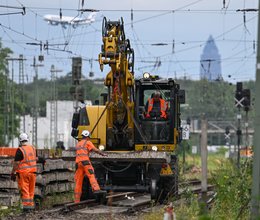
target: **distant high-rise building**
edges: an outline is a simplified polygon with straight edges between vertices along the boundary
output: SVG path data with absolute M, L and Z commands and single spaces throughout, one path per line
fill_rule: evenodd
M 219 53 L 218 49 L 212 36 L 210 35 L 204 48 L 201 56 L 200 65 L 200 78 L 202 79 L 206 79 L 210 81 L 222 80 L 221 69 L 221 57 Z

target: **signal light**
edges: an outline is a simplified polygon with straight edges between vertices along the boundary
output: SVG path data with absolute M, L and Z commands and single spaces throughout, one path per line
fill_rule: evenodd
M 247 111 L 248 111 L 251 103 L 251 99 L 250 101 L 251 98 L 250 89 L 244 89 L 243 92 L 244 101 L 243 99 L 244 110 Z
M 145 79 L 149 79 L 150 77 L 150 73 L 146 72 L 143 74 L 143 78 Z
M 167 163 L 163 163 L 162 166 L 162 168 L 167 168 L 168 166 L 168 164 Z
M 227 134 L 227 136 L 230 132 L 229 127 L 226 127 L 225 130 L 225 134 Z

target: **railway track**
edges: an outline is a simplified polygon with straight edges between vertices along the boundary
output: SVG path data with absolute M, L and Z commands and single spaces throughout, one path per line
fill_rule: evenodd
M 64 204 L 60 211 L 66 213 L 73 211 L 83 214 L 110 213 L 125 213 L 134 212 L 139 210 L 142 208 L 149 207 L 151 204 L 150 194 L 144 193 L 145 194 L 133 192 L 127 192 L 125 193 L 115 193 L 107 195 L 105 199 L 105 203 L 101 201 L 102 202 L 98 202 L 94 199 L 91 199 L 83 201 L 79 203 L 72 203 Z
M 201 181 L 197 179 L 193 179 L 191 180 L 185 181 L 180 183 L 179 186 L 179 195 L 181 195 L 182 194 L 184 190 L 189 189 L 194 193 L 197 194 L 197 193 L 201 193 Z M 207 188 L 208 193 L 209 192 L 213 191 L 215 186 L 210 184 L 209 184 Z
M 200 195 L 201 198 L 203 193 L 201 187 L 201 181 L 197 179 L 192 179 L 194 180 L 190 180 L 182 182 L 179 185 L 179 192 L 178 196 L 179 198 L 183 195 L 189 191 L 190 192 L 194 194 L 196 194 Z M 206 199 L 207 201 L 205 202 L 209 205 L 213 202 L 216 196 L 217 195 L 215 191 L 214 192 L 215 186 L 210 184 L 207 187 L 207 192 L 205 192 Z
M 109 193 L 105 199 L 105 203 L 98 202 L 94 199 L 90 199 L 79 203 L 67 203 L 55 204 L 52 209 L 48 209 L 37 211 L 30 215 L 26 215 L 26 219 L 30 220 L 39 219 L 46 219 L 50 220 L 59 219 L 63 219 L 67 220 L 74 219 L 79 219 L 88 216 L 88 219 L 93 219 L 95 220 L 100 219 L 100 215 L 104 217 L 103 219 L 113 216 L 113 219 L 139 219 L 134 217 L 141 215 L 145 213 L 149 213 L 153 210 L 160 210 L 164 207 L 159 204 L 154 204 L 150 198 L 150 194 L 145 193 L 127 192 L 122 193 L 118 192 L 114 193 Z M 185 194 L 185 189 L 192 193 L 201 195 L 201 182 L 198 180 L 188 180 L 190 181 L 181 182 L 179 185 L 179 193 L 176 202 Z M 207 196 L 208 200 L 207 203 L 209 204 L 213 201 L 216 194 L 214 192 L 214 186 L 210 185 L 209 184 Z M 25 217 L 21 215 L 22 216 L 15 216 L 7 219 L 24 220 Z
M 123 213 L 135 212 L 141 209 L 151 207 L 152 202 L 150 198 L 150 194 L 144 193 L 128 192 L 123 193 L 111 193 L 107 195 L 105 199 L 106 203 L 99 203 L 94 199 L 83 201 L 79 203 L 74 203 L 64 204 L 62 211 L 67 212 L 75 211 L 79 213 L 90 214 L 101 213 L 99 212 L 105 213 L 109 212 L 116 213 L 116 212 Z M 195 194 L 201 194 L 201 181 L 196 179 L 183 182 L 179 183 L 179 192 L 177 200 L 188 190 Z M 210 202 L 214 196 L 214 186 L 209 184 L 207 193 L 208 199 Z

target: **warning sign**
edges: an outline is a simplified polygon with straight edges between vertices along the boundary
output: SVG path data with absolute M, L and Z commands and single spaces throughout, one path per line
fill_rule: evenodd
M 185 140 L 189 140 L 190 130 L 189 125 L 182 125 L 182 139 Z

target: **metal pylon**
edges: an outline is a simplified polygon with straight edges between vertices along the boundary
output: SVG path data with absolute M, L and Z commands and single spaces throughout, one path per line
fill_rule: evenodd
M 22 53 L 20 56 L 19 54 L 19 78 L 20 94 L 20 99 L 23 106 L 24 104 L 24 62 L 25 58 L 24 60 Z M 20 131 L 22 132 L 26 132 L 25 129 L 25 116 L 24 107 L 22 110 L 22 126 L 20 127 Z
M 51 80 L 52 84 L 51 88 L 51 92 L 50 111 L 50 147 L 52 148 L 56 146 L 58 133 L 58 114 L 57 97 L 57 93 L 56 82 L 57 74 L 58 72 L 62 72 L 62 70 L 57 70 L 53 64 L 51 67 L 50 73 L 51 71 Z
M 38 145 L 38 129 L 37 125 L 38 121 L 39 103 L 38 85 L 38 67 L 44 66 L 41 64 L 36 64 L 36 58 L 34 57 L 33 63 L 32 67 L 34 67 L 35 73 L 34 81 L 35 91 L 34 91 L 35 93 L 34 98 L 35 98 L 34 102 L 33 115 L 32 113 L 33 118 L 32 129 L 32 143 L 36 148 Z

